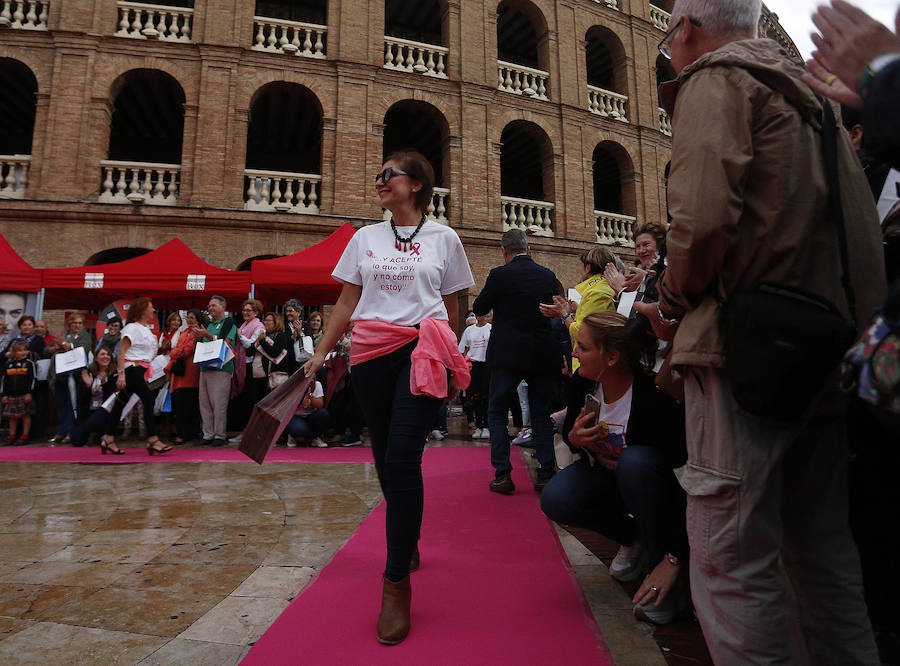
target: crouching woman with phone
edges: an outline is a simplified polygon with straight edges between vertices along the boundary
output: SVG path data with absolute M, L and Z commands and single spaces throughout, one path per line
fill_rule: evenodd
M 581 454 L 580 459 L 557 473 L 541 493 L 541 509 L 554 521 L 593 530 L 621 544 L 619 551 L 610 568 L 611 575 L 621 581 L 635 580 L 645 574 L 647 561 L 652 568 L 633 598 L 636 616 L 661 624 L 672 621 L 683 602 L 687 587 L 679 579 L 687 567 L 688 548 L 685 521 L 685 497 L 672 470 L 686 461 L 684 408 L 655 386 L 652 376 L 645 371 L 641 358 L 654 351 L 640 348 L 647 336 L 631 334 L 626 317 L 612 312 L 596 312 L 584 318 L 579 332 L 575 354 L 581 364 L 571 384 L 563 436 L 570 448 Z

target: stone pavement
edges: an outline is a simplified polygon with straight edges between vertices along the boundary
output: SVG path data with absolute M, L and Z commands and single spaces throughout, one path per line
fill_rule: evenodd
M 260 467 L 252 463 L 210 463 L 100 464 L 0 463 L 0 664 L 28 664 L 237 664 L 252 644 L 339 549 L 382 497 L 372 463 L 271 464 Z M 559 534 L 616 664 L 664 664 L 663 654 L 651 636 L 652 629 L 632 618 L 629 596 L 610 576 L 602 559 L 561 527 Z M 472 444 L 467 438 L 454 437 L 441 444 Z M 485 469 L 485 486 L 492 475 Z

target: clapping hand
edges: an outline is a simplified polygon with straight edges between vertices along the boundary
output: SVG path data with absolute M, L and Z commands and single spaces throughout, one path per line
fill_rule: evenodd
M 627 274 L 624 278 L 624 283 L 625 291 L 632 292 L 637 291 L 640 287 L 648 272 L 638 267 L 629 267 Z
M 557 317 L 561 317 L 570 312 L 570 302 L 565 300 L 562 296 L 554 295 L 552 304 L 539 304 L 539 308 L 542 315 L 550 318 Z

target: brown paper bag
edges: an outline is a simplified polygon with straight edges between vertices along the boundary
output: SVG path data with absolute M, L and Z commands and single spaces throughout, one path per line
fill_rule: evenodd
M 255 405 L 243 434 L 238 450 L 261 465 L 266 455 L 278 439 L 308 391 L 315 381 L 315 376 L 305 377 L 301 368 L 273 390 Z

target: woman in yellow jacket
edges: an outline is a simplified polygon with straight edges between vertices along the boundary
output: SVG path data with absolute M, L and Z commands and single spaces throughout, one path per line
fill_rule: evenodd
M 568 301 L 560 297 L 554 297 L 553 305 L 540 305 L 542 314 L 549 317 L 562 317 L 568 325 L 568 330 L 574 349 L 579 328 L 585 317 L 594 312 L 615 310 L 615 293 L 604 278 L 604 271 L 607 265 L 614 262 L 614 257 L 611 251 L 604 247 L 595 247 L 583 253 L 579 258 L 583 265 L 582 281 L 573 288 L 582 296 L 580 302 L 574 310 Z M 578 368 L 578 359 L 572 356 L 572 372 Z

